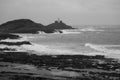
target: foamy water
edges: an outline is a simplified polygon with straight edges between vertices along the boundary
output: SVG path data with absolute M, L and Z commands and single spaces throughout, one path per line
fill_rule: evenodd
M 23 45 L 22 48 L 24 48 L 24 49 L 37 52 L 38 55 L 62 55 L 60 54 L 65 55 L 105 55 L 107 54 L 100 52 L 98 52 L 94 51 L 96 52 L 82 51 L 75 51 L 74 49 L 68 48 L 65 49 L 56 47 L 57 46 L 52 46 L 52 47 L 49 45 L 43 45 L 35 44 L 35 43 L 31 45 Z
M 43 45 L 35 44 L 35 43 L 31 45 L 24 45 L 22 46 L 24 49 L 33 51 L 37 52 L 38 55 L 62 55 L 60 54 L 65 55 L 105 55 L 107 57 L 115 58 L 119 58 L 120 60 L 120 53 L 119 55 L 120 50 L 108 49 L 107 49 L 105 45 L 100 45 L 90 44 L 86 43 L 85 46 L 88 47 L 89 47 L 95 50 L 91 51 L 83 51 L 85 50 L 81 51 L 83 50 L 75 51 L 74 49 L 66 48 L 66 49 L 55 47 L 57 46 L 52 46 L 52 47 L 49 45 Z M 110 47 L 112 46 L 113 47 L 111 44 Z M 117 44 L 116 46 L 118 46 Z M 107 46 L 108 48 L 108 45 Z
M 93 29 L 80 29 L 74 34 L 74 31 L 72 31 L 73 33 L 72 33 L 68 31 L 67 30 L 67 34 L 22 34 L 22 36 L 26 37 L 31 43 L 32 41 L 32 45 L 23 45 L 22 48 L 29 51 L 34 51 L 39 55 L 47 55 L 45 54 L 52 55 L 61 55 L 59 54 L 68 55 L 66 54 L 73 55 L 77 54 L 88 55 L 104 55 L 108 57 L 115 58 L 119 58 L 120 60 L 120 52 L 119 48 L 115 49 L 113 48 L 116 47 L 120 47 L 120 43 L 119 39 L 120 37 L 118 32 L 105 32 L 104 30 L 100 29 L 95 29 L 91 28 Z M 79 35 L 78 33 L 79 31 Z
M 9 39 L 1 40 L 1 42 L 18 42 L 27 41 L 27 37 L 22 37 L 24 38 L 16 39 Z
M 9 45 L 1 44 L 0 47 L 2 49 L 6 48 L 11 49 L 15 49 L 10 51 L 8 50 L 4 50 L 4 52 L 26 52 L 26 49 L 21 46 L 13 45 Z M 16 39 L 9 39 L 1 40 L 0 42 L 15 42 L 13 43 L 19 42 L 28 41 L 28 37 L 22 36 L 22 38 Z M 27 44 L 26 45 L 27 47 Z
M 105 53 L 106 55 L 106 56 L 114 58 L 119 58 L 120 60 L 120 50 L 118 49 L 119 50 L 115 49 L 113 49 L 110 47 L 120 47 L 120 45 L 100 45 L 87 43 L 84 45 L 87 46 L 98 51 L 102 53 Z M 107 49 L 109 48 L 111 48 L 111 49 Z

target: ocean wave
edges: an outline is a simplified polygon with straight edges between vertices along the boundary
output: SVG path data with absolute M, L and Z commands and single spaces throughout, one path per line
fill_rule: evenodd
M 30 38 L 35 38 L 36 36 L 36 34 L 28 34 L 22 33 L 24 34 L 20 33 L 22 34 L 15 34 L 18 35 L 23 38 L 20 39 L 27 40 Z
M 1 40 L 1 42 L 20 42 L 27 41 L 27 37 L 22 37 L 24 38 L 16 39 L 9 39 Z
M 13 51 L 9 51 L 5 50 L 2 52 L 26 52 L 26 50 L 25 49 L 20 46 L 22 45 L 17 45 L 18 42 L 19 43 L 23 43 L 24 44 L 27 46 L 27 45 L 31 45 L 29 44 L 25 44 L 25 43 L 25 40 L 27 42 L 28 40 L 28 43 L 29 43 L 28 38 L 23 36 L 21 37 L 23 38 L 17 39 L 9 39 L 1 40 L 0 42 L 7 43 L 8 41 L 8 44 L 15 43 L 16 43 L 15 45 L 10 45 L 4 44 L 0 44 L 0 48 L 2 49 L 6 48 L 11 49 L 15 49 Z
M 100 32 L 105 30 L 94 28 L 83 28 L 81 29 L 72 29 L 60 30 L 64 33 L 62 34 L 79 34 L 83 32 L 87 32 L 88 31 L 93 32 L 97 31 L 95 32 L 99 31 Z
M 67 29 L 65 30 L 61 30 L 62 32 L 62 34 L 80 34 L 82 32 L 78 29 Z
M 120 58 L 120 50 L 119 49 L 115 49 L 112 47 L 120 47 L 120 45 L 100 45 L 88 43 L 86 43 L 85 46 L 88 47 L 89 47 L 103 53 L 107 54 L 107 56 L 116 58 Z M 109 49 L 110 48 L 112 49 Z
M 22 48 L 26 49 L 25 50 L 34 52 L 39 55 L 106 55 L 103 53 L 99 52 L 95 52 L 81 51 L 77 51 L 70 49 L 65 49 L 67 48 L 63 49 L 65 48 L 59 48 L 55 46 L 45 45 L 41 45 L 34 43 L 31 45 L 22 45 Z
M 41 54 L 41 53 L 46 54 L 68 54 L 72 53 L 72 51 L 66 50 L 64 50 L 58 49 L 54 47 L 54 48 L 50 46 L 46 45 L 40 45 L 33 43 L 31 44 L 33 45 L 22 45 L 22 46 L 24 49 L 33 51 L 38 52 Z
M 2 49 L 6 48 L 10 49 L 14 49 L 14 51 L 11 51 L 5 50 L 2 52 L 26 52 L 26 50 L 20 46 L 12 46 L 4 45 L 0 45 L 1 50 Z
M 80 31 L 92 31 L 90 32 L 99 31 L 105 31 L 101 29 L 91 28 L 82 28 L 84 29 L 80 29 Z

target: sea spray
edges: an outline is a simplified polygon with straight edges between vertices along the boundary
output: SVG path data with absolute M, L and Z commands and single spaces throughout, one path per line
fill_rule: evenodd
M 33 45 L 22 45 L 22 49 L 23 48 L 28 51 L 33 51 L 37 53 L 39 55 L 106 55 L 104 53 L 100 52 L 90 52 L 80 51 L 76 51 L 69 49 L 58 48 L 54 46 L 54 48 L 52 45 L 52 47 L 48 45 L 41 45 L 34 43 L 31 44 Z
M 98 51 L 101 52 L 105 53 L 108 57 L 119 58 L 120 60 L 120 50 L 116 49 L 112 49 L 112 48 L 111 47 L 120 47 L 120 45 L 100 45 L 88 43 L 86 43 L 85 46 L 89 47 Z M 110 48 L 111 48 L 110 50 L 109 48 Z

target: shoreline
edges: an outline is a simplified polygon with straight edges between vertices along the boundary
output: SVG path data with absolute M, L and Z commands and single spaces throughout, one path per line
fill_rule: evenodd
M 90 52 L 83 52 L 85 51 L 78 52 L 68 49 L 64 49 L 58 48 L 55 46 L 53 46 L 53 48 L 49 45 L 43 45 L 31 42 L 30 43 L 32 44 L 30 45 L 23 45 L 22 47 L 28 50 L 37 52 L 39 55 L 39 53 L 43 53 L 47 55 L 54 55 L 58 54 L 59 55 L 63 54 L 64 55 L 69 55 L 67 54 L 72 55 L 77 55 L 75 54 L 84 55 L 103 55 L 110 58 L 116 58 L 120 60 L 119 50 L 109 49 L 107 48 L 111 47 L 120 47 L 120 45 L 99 45 L 88 43 L 87 43 L 83 46 L 88 47 L 89 47 L 94 50 L 96 51 Z M 30 41 L 29 39 L 34 38 L 31 36 L 27 37 L 27 36 L 20 35 L 22 38 L 28 41 Z M 39 34 L 33 34 L 36 35 L 41 35 Z M 115 54 L 117 55 L 114 55 Z
M 120 79 L 120 62 L 117 61 L 119 60 L 112 58 L 107 58 L 103 55 L 96 55 L 72 54 L 58 54 L 59 51 L 62 52 L 64 51 L 62 50 L 56 50 L 56 48 L 52 48 L 49 46 L 41 45 L 30 42 L 30 44 L 26 45 L 27 44 L 23 44 L 19 46 L 18 47 L 25 51 L 23 52 L 20 51 L 16 52 L 9 52 L 11 51 L 5 52 L 0 52 L 0 79 L 5 79 L 10 80 L 21 79 L 30 80 L 34 79 L 53 80 L 87 80 L 94 79 L 98 80 L 102 79 L 109 80 L 112 78 L 113 79 Z M 8 41 L 9 43 L 11 42 L 12 44 L 16 42 L 18 41 L 19 42 L 19 38 L 18 40 L 13 40 L 13 41 L 9 39 L 1 41 Z M 26 39 L 29 43 L 29 41 L 26 36 Z M 48 52 L 50 52 L 53 54 L 48 54 Z M 67 51 L 63 53 L 65 53 L 71 51 Z M 20 39 L 24 39 L 24 37 Z M 24 41 L 22 40 L 20 40 L 20 41 Z M 36 49 L 37 51 L 37 52 L 35 51 Z M 10 45 L 12 46 L 14 45 Z M 46 51 L 46 55 L 45 53 Z
M 83 79 L 87 77 L 87 79 L 91 79 L 93 75 L 97 79 L 98 79 L 102 77 L 105 79 L 112 77 L 113 78 L 119 79 L 120 71 L 119 72 L 120 68 L 119 67 L 120 63 L 117 63 L 117 60 L 112 59 L 108 58 L 106 58 L 103 56 L 94 56 L 76 55 L 39 55 L 26 53 L 16 52 L 6 52 L 8 53 L 0 54 L 0 55 L 4 57 L 1 57 L 0 56 L 0 60 L 2 58 L 0 61 L 0 79 L 2 75 L 4 76 L 15 77 L 19 78 L 20 75 L 21 79 L 23 76 L 28 76 L 31 78 L 29 79 L 36 78 L 41 78 L 39 77 L 45 78 L 58 80 L 59 78 L 60 80 L 67 79 Z M 103 77 L 106 76 L 107 76 L 107 78 Z M 29 80 L 28 78 L 25 80 Z M 99 76 L 96 76 L 97 74 Z M 94 75 L 95 73 L 96 75 Z M 111 66 L 108 66 L 109 65 Z M 117 65 L 119 66 L 116 66 Z M 112 66 L 114 67 L 111 67 Z
M 87 51 L 89 52 L 79 51 L 81 52 L 77 51 L 74 51 L 70 49 L 58 48 L 55 46 L 50 47 L 52 46 L 50 45 L 43 45 L 31 42 L 29 39 L 33 38 L 32 36 L 28 36 L 28 37 L 23 34 L 22 35 L 18 34 L 21 38 L 19 39 L 8 39 L 2 40 L 0 41 L 6 44 L 11 43 L 17 44 L 19 43 L 23 45 L 17 46 L 18 45 L 13 45 L 13 47 L 9 45 L 8 47 L 11 48 L 16 48 L 16 52 L 17 50 L 18 52 L 23 50 L 23 52 L 26 51 L 33 53 L 37 53 L 39 55 L 91 55 L 89 56 L 96 55 L 103 55 L 110 58 L 115 58 L 120 60 L 120 56 L 119 58 L 120 55 L 118 53 L 120 51 L 115 50 L 110 50 L 106 48 L 109 47 L 115 47 L 113 46 L 118 47 L 120 47 L 120 45 L 98 45 L 87 43 L 83 46 L 88 47 L 89 47 L 94 50 L 96 51 L 91 52 Z M 2 47 L 1 45 L 1 49 L 5 50 L 4 49 L 4 47 L 7 47 L 7 45 L 3 45 Z M 35 34 L 33 35 L 37 35 L 39 34 Z M 23 43 L 23 44 L 21 43 L 22 41 Z M 114 51 L 117 51 L 117 54 L 116 52 Z M 27 43 L 29 42 L 30 44 Z M 8 43 L 5 43 L 6 42 Z M 114 55 L 115 54 L 117 55 Z

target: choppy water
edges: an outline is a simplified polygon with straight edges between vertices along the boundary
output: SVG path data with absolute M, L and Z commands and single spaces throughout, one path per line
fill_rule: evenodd
M 91 55 L 100 54 L 105 55 L 109 57 L 111 57 L 120 58 L 120 29 L 119 25 L 118 27 L 111 26 L 113 27 L 106 27 L 108 28 L 101 27 L 95 28 L 97 27 L 88 28 L 90 27 L 86 28 L 77 29 L 76 31 L 80 33 L 74 33 L 75 31 L 72 33 L 65 34 L 68 32 L 64 32 L 63 34 L 36 34 L 38 35 L 31 34 L 23 35 L 28 37 L 27 38 L 32 42 L 36 44 L 34 44 L 34 48 L 30 48 L 38 52 L 45 54 L 76 54 L 80 54 Z

